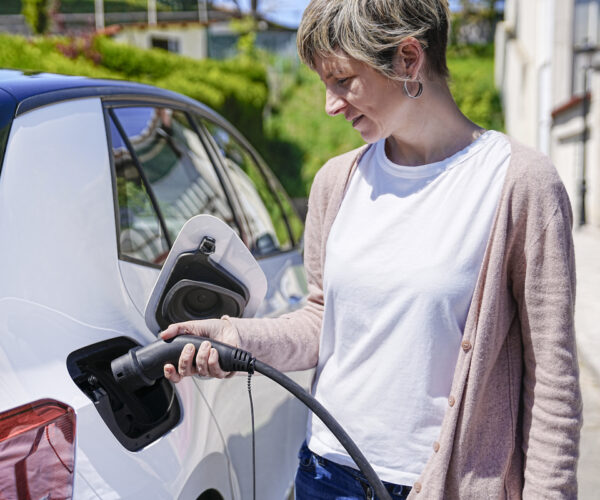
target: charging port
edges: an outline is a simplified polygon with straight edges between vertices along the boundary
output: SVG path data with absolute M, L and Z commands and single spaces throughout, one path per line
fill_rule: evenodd
M 114 380 L 111 369 L 111 361 L 126 353 L 139 344 L 127 337 L 118 337 L 90 345 L 73 352 L 67 357 L 67 369 L 76 384 L 94 404 L 101 417 L 120 443 L 129 451 L 136 451 L 153 442 L 178 424 L 181 415 L 180 404 L 173 386 L 163 378 L 156 381 L 153 385 L 135 390 L 126 390 Z

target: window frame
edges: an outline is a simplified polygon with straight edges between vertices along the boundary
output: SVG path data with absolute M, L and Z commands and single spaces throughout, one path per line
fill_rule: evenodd
M 103 110 L 111 174 L 116 234 L 117 252 L 118 259 L 124 261 L 157 269 L 161 269 L 163 264 L 157 264 L 123 254 L 121 250 L 120 238 L 121 230 L 118 201 L 116 168 L 112 152 L 113 147 L 110 129 L 110 121 L 113 120 L 129 152 L 151 201 L 153 207 L 159 220 L 169 251 L 171 250 L 173 244 L 168 234 L 163 214 L 159 207 L 153 190 L 130 143 L 129 139 L 124 132 L 122 125 L 112 110 L 119 108 L 146 107 L 163 107 L 183 113 L 188 121 L 191 129 L 195 132 L 206 151 L 209 159 L 225 195 L 226 201 L 232 213 L 233 220 L 242 238 L 247 238 L 245 226 L 240 220 L 239 209 L 233 202 L 237 198 L 225 181 L 227 175 L 223 170 L 220 158 L 197 125 L 193 113 L 198 113 L 203 116 L 207 114 L 200 108 L 188 106 L 178 101 L 159 98 L 128 96 L 123 98 L 115 97 L 102 98 Z
M 13 97 L 2 89 L 0 89 L 0 173 L 1 173 L 11 128 L 16 109 L 16 103 Z
M 212 117 L 202 117 L 205 119 L 224 129 L 229 134 L 238 142 L 241 147 L 245 149 L 256 165 L 262 177 L 279 207 L 288 235 L 290 243 L 290 249 L 278 249 L 266 255 L 254 255 L 257 260 L 292 251 L 300 247 L 302 238 L 301 236 L 297 241 L 294 237 L 290 222 L 286 214 L 280 194 L 284 193 L 287 198 L 287 194 L 282 186 L 261 157 L 241 133 L 231 125 L 223 120 L 217 120 Z M 233 185 L 225 164 L 225 159 L 221 153 L 218 145 L 210 132 L 203 123 L 196 123 L 197 127 L 201 129 L 207 136 L 212 146 L 219 158 L 220 165 L 227 177 L 229 183 Z M 244 222 L 246 225 L 248 234 L 250 235 L 249 224 L 246 219 L 246 215 L 235 189 L 233 189 L 237 202 L 244 217 Z M 285 199 L 298 218 L 301 220 L 289 198 Z M 197 117 L 193 116 L 195 122 Z

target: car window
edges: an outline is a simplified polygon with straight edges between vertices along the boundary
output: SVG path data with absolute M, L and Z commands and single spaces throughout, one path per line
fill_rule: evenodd
M 224 128 L 199 116 L 199 121 L 206 127 L 216 143 L 225 160 L 228 175 L 238 194 L 251 235 L 252 242 L 251 247 L 252 252 L 258 255 L 263 255 L 279 250 L 288 250 L 293 243 L 288 226 L 287 211 L 285 206 L 288 197 L 278 198 L 270 186 L 279 186 L 275 181 L 268 178 L 269 173 L 264 171 L 258 164 L 246 147 Z M 297 219 L 289 205 L 289 214 Z M 300 226 L 300 233 L 302 224 L 297 220 L 296 227 Z
M 227 223 L 239 234 L 230 205 L 214 167 L 199 137 L 190 125 L 185 113 L 165 108 L 143 107 L 131 107 L 129 108 L 115 108 L 114 112 L 124 131 L 157 203 L 160 213 L 163 218 L 170 241 L 174 241 L 184 223 L 193 216 L 199 214 L 209 214 L 217 217 Z
M 169 249 L 168 243 L 161 226 L 160 221 L 139 171 L 114 121 L 110 118 L 110 131 L 112 146 L 112 154 L 115 170 L 118 209 L 119 231 L 119 245 L 121 255 L 155 264 L 161 264 L 165 259 Z

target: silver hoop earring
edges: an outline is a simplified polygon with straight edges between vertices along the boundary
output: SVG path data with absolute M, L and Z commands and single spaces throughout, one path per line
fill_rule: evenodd
M 410 93 L 407 86 L 407 80 L 405 80 L 403 85 L 405 94 L 410 98 L 415 99 L 419 98 L 422 94 L 423 90 L 423 83 L 417 79 L 416 83 L 418 83 L 418 89 L 416 93 L 417 94 L 411 95 Z

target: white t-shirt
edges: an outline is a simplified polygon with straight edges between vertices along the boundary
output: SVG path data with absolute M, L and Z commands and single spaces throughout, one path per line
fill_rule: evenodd
M 503 134 L 489 130 L 465 149 L 442 161 L 428 165 L 407 167 L 394 164 L 386 156 L 384 139 L 373 145 L 362 158 L 352 178 L 328 238 L 324 271 L 324 293 L 325 305 L 314 394 L 342 425 L 383 480 L 399 484 L 411 485 L 417 480 L 433 450 L 432 445 L 438 439 L 467 315 L 510 157 L 510 144 Z M 337 463 L 356 467 L 341 445 L 317 417 L 310 416 L 306 438 L 312 451 Z

